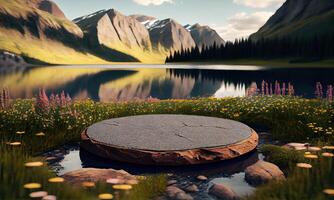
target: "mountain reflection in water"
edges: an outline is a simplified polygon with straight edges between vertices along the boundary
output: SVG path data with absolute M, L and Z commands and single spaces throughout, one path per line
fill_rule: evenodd
M 326 68 L 300 68 L 296 69 L 280 68 L 267 68 L 235 70 L 227 69 L 210 69 L 206 66 L 202 69 L 192 69 L 192 66 L 182 66 L 183 68 L 174 67 L 166 69 L 165 66 L 157 66 L 161 68 L 145 68 L 140 65 L 134 67 L 133 65 L 129 66 L 124 65 L 120 68 L 92 66 L 71 66 L 33 67 L 9 69 L 0 69 L 0 87 L 8 88 L 12 98 L 33 98 L 37 93 L 39 88 L 45 88 L 48 93 L 58 93 L 64 90 L 76 99 L 84 99 L 89 98 L 104 102 L 119 100 L 144 99 L 150 97 L 162 99 L 180 99 L 202 97 L 226 97 L 245 96 L 246 90 L 253 84 L 261 85 L 262 79 L 271 82 L 290 82 L 294 85 L 297 95 L 308 97 L 313 97 L 315 84 L 319 81 L 323 83 L 323 85 L 334 84 L 334 69 Z

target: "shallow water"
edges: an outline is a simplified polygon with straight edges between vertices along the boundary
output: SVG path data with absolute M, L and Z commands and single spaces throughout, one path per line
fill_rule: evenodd
M 57 157 L 57 159 L 48 163 L 51 167 L 59 176 L 71 171 L 83 168 L 110 168 L 118 170 L 122 169 L 134 175 L 168 174 L 168 180 L 177 180 L 177 185 L 181 188 L 185 188 L 190 185 L 193 184 L 197 185 L 200 191 L 191 195 L 197 200 L 214 200 L 214 198 L 208 194 L 209 187 L 214 183 L 222 183 L 232 187 L 239 195 L 246 196 L 250 194 L 254 191 L 254 188 L 244 181 L 244 170 L 249 166 L 255 163 L 260 159 L 263 160 L 263 156 L 256 151 L 250 153 L 233 160 L 204 165 L 189 166 L 183 167 L 168 167 L 142 166 L 111 161 L 107 161 L 103 158 L 99 158 L 80 148 L 79 142 L 75 144 L 70 144 L 46 153 L 42 156 L 50 157 L 52 156 Z M 261 133 L 259 144 L 267 143 L 271 143 L 270 135 Z M 199 175 L 203 175 L 208 177 L 208 181 L 200 181 L 195 178 Z
M 321 81 L 324 86 L 334 83 L 334 68 L 272 68 L 268 67 L 248 66 L 210 65 L 85 65 L 77 66 L 59 66 L 15 68 L 0 68 L 0 86 L 9 89 L 12 98 L 29 98 L 33 97 L 38 93 L 38 89 L 44 87 L 48 93 L 58 93 L 63 90 L 70 94 L 73 98 L 82 99 L 89 98 L 100 101 L 107 102 L 117 100 L 129 100 L 137 98 L 142 99 L 150 97 L 162 99 L 180 99 L 198 97 L 216 97 L 245 96 L 247 88 L 255 84 L 260 87 L 262 80 L 274 83 L 276 80 L 280 82 L 291 82 L 294 86 L 297 95 L 308 97 L 314 97 L 314 91 L 316 82 Z

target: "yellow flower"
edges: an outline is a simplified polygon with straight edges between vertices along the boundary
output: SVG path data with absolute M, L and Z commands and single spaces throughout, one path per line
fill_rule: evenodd
M 99 199 L 104 200 L 108 200 L 113 199 L 113 195 L 108 193 L 102 193 L 104 194 L 100 194 L 98 197 Z
M 300 168 L 303 168 L 308 169 L 312 168 L 312 165 L 311 165 L 307 163 L 297 163 L 297 165 L 296 166 Z
M 34 134 L 37 136 L 45 136 L 45 133 L 41 132 L 39 133 Z
M 24 166 L 29 167 L 38 167 L 43 166 L 43 162 L 29 162 L 24 164 L 26 165 Z
M 330 196 L 334 196 L 334 189 L 326 189 L 322 191 L 324 192 L 322 193 L 324 193 Z
M 93 182 L 83 182 L 82 185 L 84 187 L 95 187 L 95 183 Z
M 48 179 L 49 182 L 52 183 L 59 183 L 64 182 L 64 178 L 59 177 L 56 177 Z
M 28 183 L 24 185 L 24 188 L 29 189 L 36 189 L 41 188 L 41 184 L 37 183 Z
M 310 154 L 308 155 L 304 155 L 305 158 L 312 159 L 316 159 L 319 157 L 316 155 Z
M 15 146 L 19 146 L 23 143 L 19 142 L 12 142 L 7 144 L 10 144 L 8 145 Z
M 132 186 L 130 185 L 113 185 L 113 189 L 120 190 L 128 190 L 132 189 Z

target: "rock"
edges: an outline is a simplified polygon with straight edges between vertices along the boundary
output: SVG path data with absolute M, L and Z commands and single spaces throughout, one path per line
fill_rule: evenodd
M 82 134 L 81 147 L 94 155 L 108 159 L 123 162 L 145 165 L 155 165 L 170 166 L 189 165 L 211 163 L 235 158 L 254 150 L 258 143 L 258 136 L 256 132 L 246 125 L 239 122 L 220 118 L 200 116 L 163 114 L 161 115 L 144 115 L 116 118 L 103 121 L 94 124 L 86 129 Z M 202 134 L 204 130 L 210 137 Z M 174 130 L 178 130 L 177 135 Z
M 175 186 L 168 186 L 166 189 L 166 193 L 168 197 L 168 198 L 176 200 L 191 200 L 193 199 L 190 195 L 186 194 L 183 190 Z
M 168 186 L 173 185 L 177 183 L 177 180 L 169 180 L 167 183 Z
M 208 178 L 206 176 L 200 175 L 198 177 L 197 175 L 197 180 L 204 181 L 206 181 Z
M 286 144 L 282 147 L 286 148 L 299 151 L 304 150 L 306 150 L 308 145 L 310 144 L 307 143 L 290 143 Z
M 193 184 L 185 188 L 185 191 L 192 193 L 198 192 L 199 190 L 197 186 Z
M 236 200 L 240 199 L 234 191 L 230 188 L 222 184 L 215 184 L 211 186 L 209 190 L 209 194 L 210 194 L 223 200 Z
M 136 177 L 128 173 L 123 170 L 105 169 L 85 168 L 78 170 L 67 173 L 62 176 L 67 182 L 77 185 L 81 185 L 82 182 L 90 181 L 88 182 L 108 181 L 112 184 L 117 182 L 117 184 L 124 184 L 130 182 L 135 183 L 133 182 L 137 181 Z
M 275 165 L 271 163 L 263 161 L 258 161 L 258 162 L 246 168 L 245 173 L 245 180 L 250 184 L 256 186 L 261 185 L 267 183 L 272 180 L 285 180 L 285 177 L 283 172 Z
M 310 151 L 315 152 L 323 150 L 319 147 L 308 147 L 307 150 Z
M 175 199 L 178 200 L 193 200 L 192 196 L 188 194 L 184 193 L 186 192 L 180 192 L 182 193 L 177 193 L 177 194 Z

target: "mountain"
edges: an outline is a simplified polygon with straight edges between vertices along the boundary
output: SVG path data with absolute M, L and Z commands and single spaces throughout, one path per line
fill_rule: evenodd
M 66 18 L 64 13 L 62 11 L 58 6 L 57 4 L 49 0 L 32 0 L 31 2 L 36 5 L 34 6 L 39 9 L 49 13 L 57 17 L 64 18 Z
M 83 32 L 77 25 L 63 17 L 57 17 L 56 15 L 60 16 L 62 12 L 56 12 L 55 5 L 50 11 L 51 13 L 38 9 L 45 1 L 31 0 L 0 0 L 0 50 L 7 51 L 22 56 L 30 62 L 46 63 L 63 64 L 107 62 L 103 59 L 99 58 L 82 47 Z
M 90 47 L 95 48 L 101 46 L 101 45 L 107 48 L 118 51 L 126 56 L 127 55 L 132 57 L 136 60 L 143 62 L 161 62 L 164 58 L 164 56 L 152 50 L 152 46 L 149 33 L 145 26 L 138 21 L 132 17 L 126 16 L 119 12 L 113 9 L 107 10 L 102 10 L 92 14 L 74 19 L 73 21 L 83 30 L 85 37 L 89 43 Z
M 169 19 L 162 20 L 158 21 L 152 25 L 149 29 L 149 31 L 152 43 L 155 49 L 162 49 L 166 50 L 170 52 L 177 51 L 179 51 L 183 49 L 190 49 L 196 46 L 195 42 L 191 35 L 182 25 L 178 23 L 174 20 L 169 18 Z
M 282 37 L 289 37 L 312 38 L 316 36 L 322 37 L 320 36 L 331 33 L 334 34 L 334 28 L 333 24 L 334 20 L 334 0 L 287 0 L 276 12 L 265 24 L 259 31 L 251 35 L 251 39 L 267 38 Z
M 201 25 L 197 23 L 197 24 L 190 26 L 192 25 L 186 25 L 185 27 L 189 32 L 190 30 L 191 35 L 195 42 L 198 47 L 208 46 L 212 46 L 215 44 L 218 46 L 220 46 L 226 42 L 219 36 L 219 35 L 216 31 L 208 26 L 201 26 Z
M 132 15 L 131 17 L 135 19 L 141 23 L 146 27 L 149 32 L 152 44 L 154 49 L 158 51 L 166 52 L 167 53 L 175 51 L 181 51 L 183 47 L 183 49 L 189 49 L 195 46 L 195 42 L 190 33 L 180 24 L 174 20 L 169 18 L 170 19 L 159 20 L 154 17 L 142 15 Z

